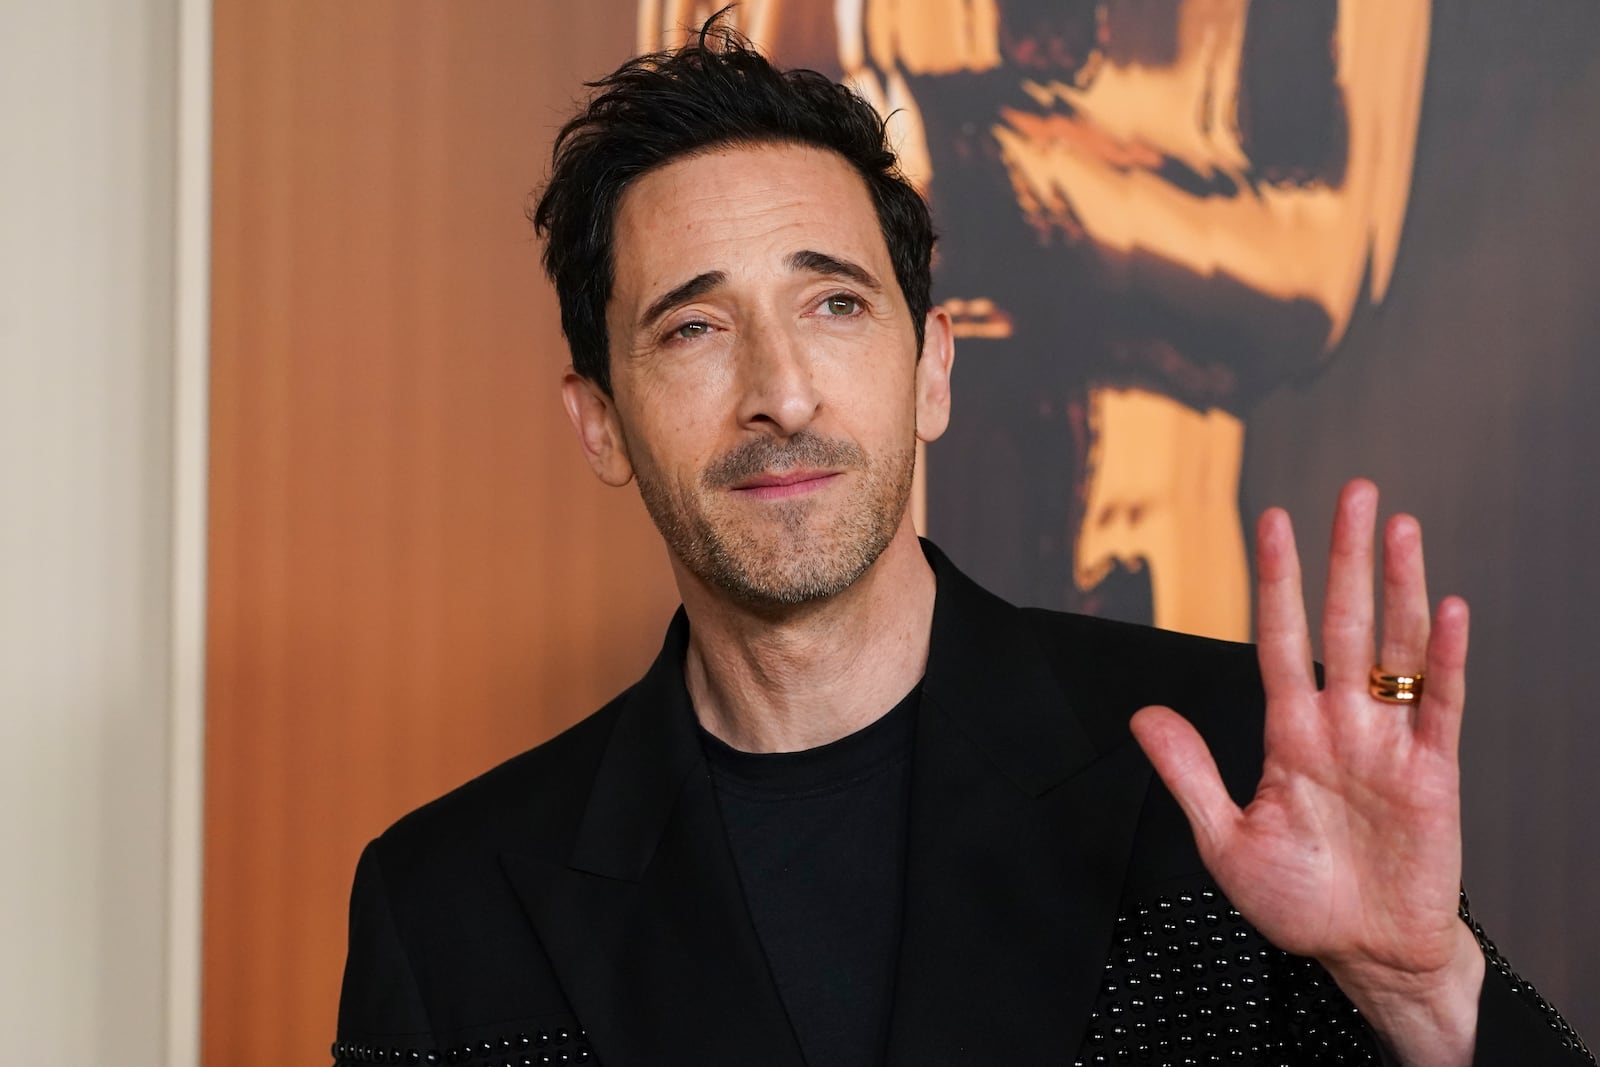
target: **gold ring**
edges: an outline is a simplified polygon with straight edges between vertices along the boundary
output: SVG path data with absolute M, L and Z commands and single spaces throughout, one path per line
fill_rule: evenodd
M 1420 672 L 1412 675 L 1387 673 L 1381 665 L 1375 665 L 1370 669 L 1368 686 L 1371 696 L 1385 703 L 1404 704 L 1413 702 L 1421 698 L 1424 686 L 1424 676 Z

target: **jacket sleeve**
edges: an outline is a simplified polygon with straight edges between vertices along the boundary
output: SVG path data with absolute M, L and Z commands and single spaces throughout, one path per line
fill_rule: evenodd
M 1516 1063 L 1531 1063 L 1579 1066 L 1596 1064 L 1593 1054 L 1559 1012 L 1528 982 L 1517 975 L 1470 912 L 1465 892 L 1461 894 L 1460 917 L 1467 922 L 1485 955 L 1487 967 L 1479 1003 L 1478 1027 L 1474 1063 L 1478 1067 Z
M 415 974 L 395 924 L 375 842 L 366 846 L 358 863 L 351 897 L 347 954 L 338 1013 L 338 1033 L 333 1052 L 336 1063 L 357 1062 L 379 1050 L 429 1049 L 435 1045 Z

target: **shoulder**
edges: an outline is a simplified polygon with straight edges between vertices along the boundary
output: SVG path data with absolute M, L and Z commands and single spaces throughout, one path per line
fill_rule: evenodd
M 1080 659 L 1094 658 L 1113 660 L 1132 659 L 1147 666 L 1159 661 L 1165 673 L 1178 676 L 1211 675 L 1220 667 L 1231 665 L 1255 667 L 1255 649 L 1253 645 L 1186 634 L 1145 625 L 1041 608 L 1015 608 L 1028 627 L 1046 648 L 1078 652 Z
M 923 546 L 939 580 L 928 679 L 937 678 L 953 702 L 982 706 L 981 720 L 994 719 L 992 693 L 1010 698 L 1009 729 L 982 723 L 984 733 L 1032 737 L 1034 744 L 1075 732 L 1085 733 L 1096 752 L 1111 753 L 1130 743 L 1129 718 L 1146 705 L 1166 705 L 1187 718 L 1208 742 L 1231 789 L 1253 789 L 1260 775 L 1265 704 L 1255 647 L 1067 612 L 1016 607 L 972 581 L 930 542 Z M 1072 725 L 1054 729 L 1039 716 L 1069 718 Z
M 512 855 L 556 868 L 568 851 L 623 698 L 619 698 L 560 735 L 509 760 L 400 819 L 369 844 L 358 865 L 351 894 L 349 940 L 339 1014 L 340 1041 L 359 1048 L 380 1042 L 400 1048 L 500 1038 L 512 1030 L 577 1029 L 549 962 L 526 917 L 527 901 L 505 868 Z
M 1254 647 L 1074 613 L 1014 606 L 967 577 L 933 543 L 922 544 L 939 580 L 930 661 L 937 655 L 940 673 L 959 676 L 953 688 L 969 696 L 1004 674 L 1010 690 L 1030 689 L 1072 711 L 1100 751 L 1110 751 L 1128 740 L 1127 721 L 1132 714 L 1150 703 L 1170 706 L 1189 717 L 1206 737 L 1230 735 L 1239 726 L 1258 731 L 1264 704 Z
M 1021 613 L 1056 677 L 1066 706 L 1105 753 L 1133 743 L 1128 724 L 1134 713 L 1149 705 L 1165 705 L 1186 718 L 1202 735 L 1233 800 L 1243 806 L 1252 798 L 1262 774 L 1265 703 L 1254 646 L 1186 635 L 1144 626 L 1025 608 Z M 1206 876 L 1185 817 L 1163 783 L 1152 774 L 1123 888 L 1132 895 L 1174 891 Z
M 1265 703 L 1255 646 L 1200 637 L 1140 625 L 1039 609 L 1018 609 L 1058 682 L 1066 705 L 1104 752 L 1131 741 L 1128 722 L 1139 709 L 1152 705 L 1168 706 L 1188 720 L 1203 737 L 1231 794 L 1238 803 L 1247 803 L 1260 779 L 1264 756 Z
M 1029 607 L 1018 611 L 1074 707 L 1084 714 L 1114 717 L 1117 730 L 1125 732 L 1127 717 L 1145 705 L 1160 704 L 1174 708 L 1193 722 L 1208 739 L 1230 740 L 1240 733 L 1259 733 L 1264 703 L 1255 646 L 1177 633 L 1152 627 Z M 1103 724 L 1088 723 L 1092 731 Z
M 510 850 L 554 861 L 567 853 L 620 709 L 631 689 L 555 737 L 508 760 L 402 817 L 373 841 L 372 852 L 389 879 L 405 883 L 419 876 L 428 881 L 425 871 L 460 871 Z

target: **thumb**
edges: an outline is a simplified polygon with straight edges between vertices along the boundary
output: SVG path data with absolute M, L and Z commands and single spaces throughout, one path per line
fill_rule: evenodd
M 1227 792 L 1214 759 L 1202 737 L 1188 721 L 1166 706 L 1148 706 L 1136 713 L 1129 722 L 1133 734 L 1158 774 L 1185 814 L 1203 858 L 1207 859 L 1221 851 L 1242 813 Z

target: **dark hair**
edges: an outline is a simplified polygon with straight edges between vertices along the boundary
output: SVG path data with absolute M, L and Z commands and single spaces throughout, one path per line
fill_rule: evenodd
M 851 164 L 866 182 L 899 285 L 910 310 L 919 354 L 931 300 L 931 259 L 934 235 L 927 203 L 903 175 L 885 137 L 885 122 L 865 99 L 814 70 L 778 70 L 737 32 L 719 24 L 719 12 L 683 48 L 636 57 L 588 87 L 601 90 L 559 133 L 554 143 L 551 175 L 530 217 L 545 242 L 544 265 L 558 292 L 563 327 L 577 372 L 611 393 L 606 311 L 614 281 L 613 225 L 622 196 L 632 181 L 665 163 L 726 145 L 789 142 L 829 149 Z

